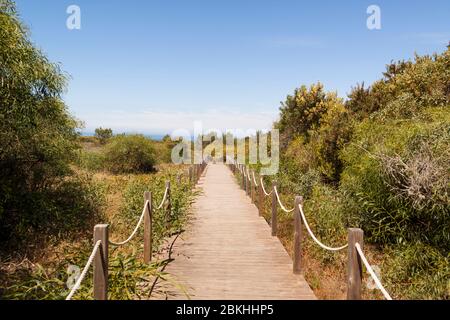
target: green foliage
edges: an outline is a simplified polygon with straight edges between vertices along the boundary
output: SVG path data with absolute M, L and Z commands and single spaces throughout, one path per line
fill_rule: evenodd
M 397 118 L 398 119 L 410 118 L 425 108 L 436 106 L 442 107 L 448 105 L 450 97 L 450 50 L 448 50 L 441 55 L 425 56 L 416 56 L 414 61 L 392 63 L 386 67 L 387 71 L 384 74 L 384 78 L 376 82 L 369 88 L 365 89 L 364 84 L 356 86 L 349 95 L 349 99 L 345 105 L 359 118 L 364 118 L 376 112 L 380 112 L 380 117 L 387 119 Z
M 340 193 L 333 188 L 318 183 L 313 189 L 312 193 L 309 199 L 305 201 L 304 208 L 305 215 L 310 226 L 317 238 L 324 243 L 331 246 L 340 246 L 347 242 L 347 228 L 350 226 L 346 216 L 344 198 Z M 327 258 L 330 259 L 336 254 L 333 252 L 322 252 L 323 255 L 328 253 Z M 316 248 L 321 251 L 323 249 Z
M 282 133 L 281 172 L 277 178 L 286 190 L 305 196 L 305 212 L 319 238 L 328 243 L 339 243 L 345 226 L 362 227 L 365 233 L 365 242 L 380 245 L 388 251 L 384 256 L 387 286 L 397 297 L 414 298 L 448 298 L 448 250 L 450 243 L 450 114 L 450 49 L 442 54 L 430 56 L 416 56 L 414 61 L 400 61 L 388 65 L 382 79 L 367 88 L 362 84 L 353 88 L 345 104 L 327 94 L 320 85 L 307 89 L 303 86 L 287 99 L 280 110 L 280 120 L 277 124 Z M 316 254 L 323 263 L 333 259 L 326 254 Z M 312 245 L 311 250 L 317 253 Z
M 376 242 L 387 243 L 400 243 L 421 241 L 443 249 L 450 247 L 450 227 L 449 218 L 450 210 L 449 185 L 450 175 L 449 170 L 450 131 L 449 110 L 445 109 L 434 109 L 434 119 L 428 121 L 414 120 L 398 122 L 394 120 L 389 123 L 382 124 L 368 120 L 361 124 L 355 132 L 354 142 L 343 151 L 343 158 L 347 165 L 342 177 L 341 188 L 350 195 L 361 209 L 353 214 L 358 215 L 369 239 Z
M 105 128 L 100 127 L 95 129 L 95 137 L 99 140 L 101 144 L 106 144 L 109 139 L 112 138 L 113 134 L 113 133 L 112 129 L 108 128 L 103 129 Z
M 311 85 L 309 89 L 305 86 L 295 89 L 294 95 L 288 95 L 285 102 L 283 102 L 280 108 L 280 119 L 277 125 L 280 131 L 284 145 L 296 136 L 308 136 L 308 131 L 317 127 L 320 125 L 322 117 L 332 105 L 340 102 L 335 93 L 326 93 L 321 83 Z
M 397 246 L 383 249 L 387 251 L 386 255 L 392 258 L 384 261 L 382 267 L 383 272 L 382 275 L 383 280 L 389 287 L 393 296 L 405 299 L 450 299 L 450 260 L 448 255 L 446 256 L 431 246 L 420 243 L 403 246 Z
M 14 273 L 14 279 L 9 279 L 13 284 L 4 289 L 0 294 L 1 299 L 16 300 L 64 300 L 69 293 L 67 285 L 70 274 L 67 271 L 69 265 L 83 267 L 87 260 L 92 249 L 92 243 L 85 241 L 80 247 L 67 249 L 64 260 L 53 262 L 45 267 L 39 264 L 27 265 Z M 168 275 L 162 271 L 162 267 L 167 264 L 168 260 L 156 261 L 146 265 L 141 258 L 142 254 L 134 251 L 130 254 L 125 254 L 112 248 L 109 255 L 108 300 L 126 300 L 147 299 L 161 290 L 161 282 L 169 282 L 174 286 L 181 287 Z M 93 270 L 91 266 L 81 286 L 74 296 L 72 300 L 93 300 Z M 160 279 L 158 288 L 154 288 L 152 285 L 156 278 Z
M 310 131 L 311 138 L 308 149 L 312 151 L 314 160 L 313 167 L 329 182 L 338 183 L 340 176 L 343 169 L 343 165 L 339 155 L 340 150 L 349 142 L 353 129 L 351 116 L 347 109 L 340 103 L 336 103 L 329 108 L 327 112 L 322 118 L 320 127 L 315 130 Z
M 305 175 L 311 169 L 320 173 L 325 180 L 336 183 L 342 170 L 342 165 L 339 155 L 339 151 L 350 140 L 352 125 L 350 114 L 341 100 L 333 93 L 325 93 L 322 84 L 312 85 L 309 90 L 304 86 L 296 90 L 294 96 L 289 96 L 280 110 L 280 120 L 277 125 L 281 133 L 281 145 L 287 148 L 286 154 L 282 156 L 283 163 L 287 166 L 287 171 L 300 170 L 293 176 Z
M 120 224 L 119 228 L 128 228 L 129 224 L 135 224 L 142 210 L 143 204 L 143 195 L 145 191 L 151 191 L 152 193 L 154 211 L 153 216 L 153 244 L 156 250 L 166 236 L 180 232 L 185 221 L 188 208 L 190 206 L 192 197 L 189 181 L 184 178 L 181 183 L 177 182 L 176 178 L 179 171 L 172 169 L 165 169 L 160 173 L 150 176 L 144 175 L 133 178 L 129 181 L 124 190 L 124 202 L 121 209 L 121 219 L 113 222 L 112 227 L 114 228 L 116 223 Z M 156 207 L 160 205 L 164 195 L 166 181 L 171 181 L 171 209 L 169 213 L 166 203 L 161 209 L 156 210 Z
M 175 143 L 170 140 L 163 140 L 162 142 L 154 141 L 154 147 L 157 160 L 157 163 L 161 164 L 162 163 L 171 163 L 172 161 L 171 157 L 172 149 L 175 145 Z
M 81 228 L 86 218 L 94 216 L 99 211 L 94 200 L 97 192 L 84 185 L 85 178 L 73 176 L 70 166 L 78 148 L 76 128 L 80 125 L 69 113 L 61 97 L 66 87 L 66 75 L 61 71 L 59 66 L 48 61 L 42 52 L 33 46 L 26 29 L 19 20 L 13 1 L 0 0 L 0 7 L 0 184 L 0 242 L 2 242 L 2 252 L 12 244 L 36 231 L 43 232 L 47 230 L 66 230 L 66 226 Z
M 105 164 L 107 169 L 114 173 L 135 173 L 152 171 L 155 164 L 156 158 L 154 147 L 152 141 L 146 138 L 142 135 L 121 135 L 113 138 L 106 147 L 105 152 Z
M 101 152 L 88 151 L 83 149 L 80 149 L 78 155 L 76 159 L 76 163 L 80 168 L 91 171 L 100 171 L 104 169 L 105 165 L 105 155 Z

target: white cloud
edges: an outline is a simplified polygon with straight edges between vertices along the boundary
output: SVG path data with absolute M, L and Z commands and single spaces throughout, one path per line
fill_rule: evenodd
M 228 129 L 237 129 L 246 130 L 250 129 L 261 130 L 270 129 L 277 116 L 276 112 L 271 113 L 267 112 L 251 113 L 235 111 L 229 111 L 217 110 L 205 112 L 166 112 L 160 111 L 126 112 L 117 110 L 106 113 L 89 113 L 77 114 L 77 117 L 85 122 L 85 127 L 84 131 L 91 132 L 99 126 L 112 128 L 116 132 L 136 132 L 152 134 L 159 134 L 170 133 L 178 129 L 185 129 L 189 131 L 193 131 L 195 121 L 201 121 L 204 130 L 213 129 L 224 131 Z

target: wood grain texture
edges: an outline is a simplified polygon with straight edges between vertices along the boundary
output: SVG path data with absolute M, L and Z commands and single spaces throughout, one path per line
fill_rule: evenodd
M 270 228 L 264 219 L 259 216 L 257 208 L 246 195 L 245 191 L 239 188 L 230 170 L 224 164 L 210 165 L 204 177 L 200 180 L 199 187 L 202 191 L 193 206 L 192 216 L 185 232 L 175 244 L 172 256 L 175 260 L 169 264 L 166 270 L 187 289 L 190 299 L 209 299 L 213 300 L 224 299 L 254 299 L 258 300 L 279 299 L 317 299 L 302 275 L 294 275 L 292 271 L 292 260 L 278 239 L 271 236 Z M 181 291 L 172 294 L 168 299 L 188 299 Z

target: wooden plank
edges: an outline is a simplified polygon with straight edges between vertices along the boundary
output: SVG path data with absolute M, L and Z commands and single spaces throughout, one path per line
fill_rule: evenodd
M 172 255 L 173 260 L 166 269 L 178 282 L 186 288 L 191 299 L 210 299 L 214 300 L 227 299 L 233 300 L 242 299 L 268 300 L 273 299 L 316 299 L 302 275 L 292 274 L 292 260 L 279 240 L 271 235 L 270 228 L 264 218 L 259 216 L 257 207 L 252 204 L 245 191 L 238 187 L 231 172 L 225 165 L 211 163 L 201 181 L 202 191 L 193 206 L 191 218 L 187 226 L 187 230 L 175 244 Z M 169 295 L 169 299 L 187 299 L 182 291 L 174 288 Z

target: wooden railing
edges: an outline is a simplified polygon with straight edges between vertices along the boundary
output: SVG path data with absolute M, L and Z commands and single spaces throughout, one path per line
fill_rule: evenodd
M 268 193 L 265 188 L 263 178 L 259 176 L 259 184 L 255 176 L 255 172 L 249 169 L 247 166 L 234 162 L 228 165 L 234 175 L 240 174 L 239 180 L 240 185 L 246 194 L 257 207 L 260 216 L 264 215 L 264 198 L 271 196 L 271 214 L 270 223 L 272 236 L 277 236 L 278 228 L 278 205 L 287 213 L 293 212 L 294 216 L 294 231 L 293 274 L 299 274 L 303 272 L 302 257 L 304 235 L 303 237 L 304 227 L 316 243 L 324 249 L 332 251 L 337 251 L 347 249 L 347 299 L 352 300 L 361 300 L 363 273 L 363 263 L 377 285 L 382 292 L 386 299 L 391 300 L 390 296 L 384 288 L 366 259 L 362 250 L 364 237 L 362 228 L 348 228 L 348 243 L 342 247 L 332 248 L 321 243 L 313 234 L 307 222 L 303 212 L 303 196 L 295 196 L 294 209 L 286 209 L 281 202 L 277 188 L 278 186 L 276 181 L 272 182 L 271 192 Z
M 150 263 L 153 255 L 152 249 L 153 233 L 152 235 L 153 225 L 153 213 L 155 209 L 153 203 L 152 192 L 146 191 L 144 194 L 144 205 L 142 214 L 134 230 L 128 239 L 119 243 L 114 242 L 110 240 L 109 229 L 109 224 L 95 224 L 93 237 L 94 241 L 94 247 L 92 251 L 91 256 L 82 273 L 77 280 L 75 285 L 65 300 L 71 300 L 86 275 L 91 263 L 93 266 L 93 298 L 96 300 L 107 300 L 108 292 L 109 247 L 110 245 L 117 246 L 121 246 L 127 244 L 136 234 L 143 221 L 144 227 L 143 245 L 144 249 L 143 259 L 146 264 Z M 188 172 L 189 183 L 194 187 L 199 181 L 207 165 L 205 161 L 201 164 L 196 164 L 189 167 Z M 157 209 L 163 208 L 166 203 L 165 212 L 165 222 L 168 223 L 168 218 L 171 211 L 171 188 L 170 181 L 166 181 L 164 197 Z M 177 181 L 181 182 L 182 175 L 177 175 Z

